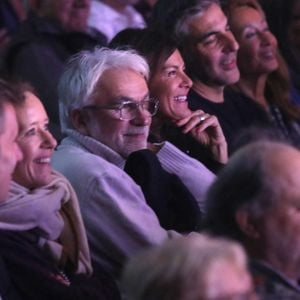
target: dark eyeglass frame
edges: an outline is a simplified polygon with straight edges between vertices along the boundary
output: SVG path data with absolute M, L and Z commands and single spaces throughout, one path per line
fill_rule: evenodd
M 92 104 L 81 107 L 82 110 L 86 109 L 91 110 L 100 110 L 98 109 L 114 110 L 119 111 L 119 120 L 125 121 L 129 121 L 135 118 L 137 110 L 141 107 L 143 110 L 147 110 L 151 116 L 153 116 L 157 113 L 158 109 L 159 102 L 157 99 L 153 98 L 149 98 L 138 102 L 129 100 L 123 101 L 119 104 L 108 106 L 104 106 L 94 105 Z M 135 115 L 129 118 L 124 117 L 124 111 L 122 115 L 122 111 L 126 105 L 130 105 L 134 106 Z M 148 110 L 145 106 L 147 104 L 152 104 L 154 105 L 153 110 L 152 112 Z

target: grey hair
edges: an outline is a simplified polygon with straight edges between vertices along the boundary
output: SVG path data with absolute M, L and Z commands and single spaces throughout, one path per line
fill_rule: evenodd
M 217 239 L 201 234 L 194 233 L 188 236 L 183 236 L 166 242 L 160 246 L 145 251 L 129 260 L 124 270 L 121 284 L 127 300 L 194 300 L 199 299 L 200 295 L 205 296 L 211 292 L 211 288 L 209 285 L 209 277 L 219 275 L 221 279 L 225 274 L 216 274 L 215 269 L 216 266 L 223 263 L 231 263 L 242 269 L 247 269 L 247 260 L 243 249 L 237 243 L 222 239 Z
M 147 80 L 149 76 L 149 67 L 145 59 L 132 50 L 114 50 L 106 48 L 96 48 L 92 51 L 83 51 L 72 57 L 66 66 L 58 85 L 58 91 L 60 115 L 61 127 L 63 132 L 69 128 L 73 128 L 70 116 L 72 110 L 83 106 L 88 103 L 97 83 L 98 83 L 105 71 L 112 68 L 122 68 L 130 69 L 139 73 Z
M 283 149 L 292 149 L 292 146 L 283 143 L 272 141 L 258 141 L 243 147 L 234 154 L 225 168 L 219 173 L 218 177 L 208 191 L 206 199 L 206 214 L 204 224 L 204 228 L 209 232 L 218 236 L 226 236 L 238 240 L 243 241 L 244 235 L 236 221 L 235 215 L 240 209 L 247 211 L 252 217 L 257 218 L 261 217 L 265 212 L 279 203 L 282 198 L 282 194 L 286 191 L 287 185 L 282 176 L 273 170 L 275 165 L 276 157 Z
M 176 38 L 181 45 L 187 41 L 190 37 L 190 30 L 189 23 L 196 17 L 200 16 L 205 13 L 205 12 L 212 4 L 216 4 L 220 6 L 220 1 L 218 0 L 199 0 L 191 6 L 186 8 L 178 18 L 176 24 L 175 23 L 174 33 Z

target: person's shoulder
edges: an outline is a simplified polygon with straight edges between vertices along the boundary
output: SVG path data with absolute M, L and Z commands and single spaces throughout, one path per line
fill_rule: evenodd
M 290 300 L 296 300 L 300 299 L 300 288 L 294 287 L 289 283 L 287 279 L 284 278 L 274 270 L 264 265 L 257 262 L 251 262 L 250 269 L 252 274 L 255 287 L 257 293 L 262 299 L 271 300 L 281 299 Z
M 216 104 L 208 99 L 197 93 L 193 90 L 191 89 L 188 94 L 188 104 L 190 109 L 194 111 L 195 110 L 201 109 L 209 113 L 212 113 L 211 109 L 215 110 L 214 109 L 216 105 Z
M 267 114 L 263 107 L 256 102 L 255 100 L 242 93 L 238 91 L 233 90 L 229 88 L 228 88 L 224 90 L 224 98 L 228 105 L 229 103 L 234 106 L 241 111 L 244 111 L 248 113 L 250 117 L 254 117 L 253 116 L 254 113 L 266 119 L 268 119 Z
M 224 89 L 224 98 L 228 103 L 229 101 L 243 106 L 248 106 L 259 107 L 257 103 L 252 99 L 243 93 L 242 93 L 239 91 L 237 91 L 229 87 L 228 87 Z
M 79 169 L 82 171 L 97 168 L 103 166 L 112 165 L 112 164 L 100 156 L 88 151 L 87 149 L 82 148 L 75 145 L 60 145 L 54 153 L 53 152 L 52 161 L 54 165 L 58 164 L 62 164 L 71 168 L 76 167 L 74 168 Z
M 238 101 L 244 101 L 246 102 L 253 101 L 253 100 L 244 94 L 239 91 L 235 90 L 234 89 L 230 87 L 226 87 L 224 90 L 224 99 L 227 101 L 233 101 L 231 102 Z
M 78 144 L 68 144 L 63 142 L 57 149 L 54 153 L 52 157 L 52 164 L 55 170 L 59 171 L 65 176 L 72 182 L 73 180 L 80 179 L 87 182 L 91 180 L 96 178 L 99 180 L 104 177 L 112 177 L 117 180 L 123 177 L 125 173 L 122 168 L 119 167 L 106 159 L 99 154 L 92 153 L 89 150 Z

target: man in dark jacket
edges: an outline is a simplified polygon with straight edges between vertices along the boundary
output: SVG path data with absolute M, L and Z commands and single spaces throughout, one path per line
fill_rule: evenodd
M 187 75 L 192 79 L 193 83 L 192 87 L 188 95 L 189 106 L 192 111 L 200 109 L 209 114 L 214 115 L 218 118 L 228 145 L 228 151 L 230 155 L 234 149 L 234 143 L 241 130 L 250 127 L 251 125 L 264 126 L 269 126 L 269 121 L 267 115 L 259 105 L 250 99 L 243 96 L 243 98 L 240 93 L 228 90 L 228 86 L 238 82 L 240 74 L 237 65 L 237 53 L 239 46 L 232 33 L 228 25 L 227 18 L 221 8 L 219 0 L 159 0 L 154 7 L 151 26 L 168 35 L 172 34 L 178 43 L 180 51 L 185 63 Z
M 276 142 L 262 141 L 246 146 L 234 154 L 228 164 L 221 172 L 218 178 L 208 192 L 207 205 L 206 227 L 208 231 L 215 235 L 232 238 L 240 241 L 247 251 L 251 261 L 250 265 L 257 291 L 261 299 L 272 300 L 280 299 L 291 300 L 300 300 L 300 288 L 299 284 L 300 272 L 300 209 L 300 152 L 291 146 Z

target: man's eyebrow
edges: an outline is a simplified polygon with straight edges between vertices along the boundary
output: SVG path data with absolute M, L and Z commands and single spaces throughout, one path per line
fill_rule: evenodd
M 130 97 L 126 96 L 125 96 L 119 95 L 121 96 L 116 97 L 114 100 L 113 106 L 114 105 L 122 104 L 122 102 L 137 102 L 137 99 L 134 99 Z M 144 100 L 148 98 L 149 98 L 149 92 L 147 92 L 143 98 L 140 100 Z
M 196 40 L 201 41 L 202 41 L 213 35 L 216 35 L 220 32 L 216 31 L 211 31 L 209 32 L 208 32 L 198 36 L 196 39 Z

